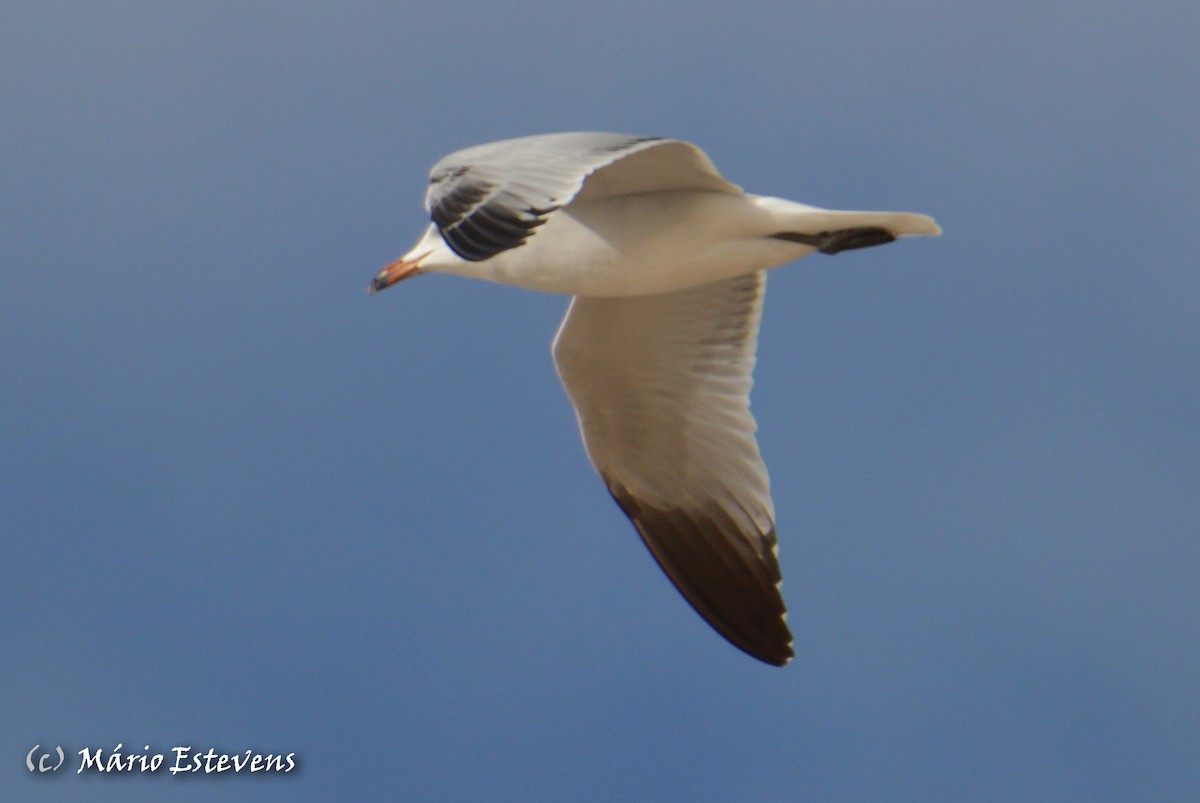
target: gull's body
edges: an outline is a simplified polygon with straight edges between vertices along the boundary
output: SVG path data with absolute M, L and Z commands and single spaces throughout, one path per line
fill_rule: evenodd
M 759 452 L 748 402 L 766 271 L 819 250 L 829 254 L 884 243 L 906 235 L 937 235 L 941 231 L 930 217 L 907 213 L 834 211 L 747 193 L 721 177 L 704 152 L 682 141 L 609 134 L 548 134 L 482 145 L 449 155 L 433 167 L 426 204 L 434 221 L 411 251 L 375 277 L 376 291 L 416 273 L 441 272 L 574 297 L 552 348 L 557 368 L 576 411 L 590 460 L 666 574 L 699 613 L 734 645 L 765 662 L 782 666 L 792 655 L 775 549 L 774 513 L 766 469 Z

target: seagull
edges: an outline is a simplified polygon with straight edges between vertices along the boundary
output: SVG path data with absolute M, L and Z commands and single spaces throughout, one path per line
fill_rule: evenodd
M 774 507 L 749 401 L 767 271 L 817 252 L 832 254 L 888 243 L 900 237 L 942 233 L 932 217 L 914 213 L 828 210 L 778 198 L 749 194 L 723 177 L 703 150 L 682 140 L 608 133 L 561 133 L 522 137 L 470 147 L 444 157 L 432 167 L 425 205 L 432 221 L 414 248 L 373 277 L 370 293 L 423 273 L 449 274 L 573 297 L 551 348 L 557 372 L 576 413 L 587 456 L 665 574 L 701 617 L 734 646 L 769 665 L 784 666 L 794 655 L 781 592 Z

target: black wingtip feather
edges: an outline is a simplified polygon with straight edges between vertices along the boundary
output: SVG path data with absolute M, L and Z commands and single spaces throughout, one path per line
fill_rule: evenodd
M 817 234 L 806 234 L 794 232 L 780 232 L 772 235 L 773 238 L 808 245 L 830 256 L 845 251 L 886 244 L 896 240 L 896 236 L 884 228 L 873 226 L 865 226 L 831 231 L 824 231 Z
M 622 486 L 609 487 L 614 499 L 634 524 L 640 536 L 662 570 L 698 614 L 730 643 L 749 655 L 770 665 L 783 666 L 793 657 L 792 636 L 785 622 L 786 608 L 776 586 L 779 579 L 778 565 L 769 547 L 775 540 L 774 530 L 761 536 L 768 551 L 749 555 L 735 545 L 746 541 L 740 534 L 730 533 L 717 520 L 719 516 L 688 514 L 678 510 L 663 510 L 639 504 Z

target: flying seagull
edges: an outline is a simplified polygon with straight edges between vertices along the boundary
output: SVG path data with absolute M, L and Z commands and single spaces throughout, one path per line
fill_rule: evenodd
M 669 579 L 697 612 L 729 642 L 762 662 L 782 666 L 794 655 L 780 583 L 773 504 L 748 402 L 767 270 L 818 252 L 829 254 L 888 243 L 902 236 L 941 234 L 933 219 L 923 214 L 827 210 L 777 198 L 749 194 L 722 177 L 702 149 L 680 140 L 607 133 L 564 133 L 523 137 L 471 147 L 445 157 L 432 167 L 425 205 L 433 221 L 415 247 L 374 276 L 371 293 L 421 273 L 445 273 L 573 297 L 551 348 L 557 371 L 576 413 L 587 454 L 611 493 Z

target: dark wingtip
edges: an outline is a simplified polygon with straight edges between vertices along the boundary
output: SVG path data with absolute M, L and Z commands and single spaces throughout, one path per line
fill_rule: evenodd
M 778 623 L 787 642 L 774 638 L 765 638 L 761 636 L 753 640 L 740 643 L 725 635 L 728 641 L 750 656 L 771 666 L 784 667 L 794 658 L 793 643 L 793 638 L 785 620 Z M 785 618 L 787 614 L 783 614 L 781 618 Z
M 729 533 L 722 528 L 719 515 L 642 506 L 623 486 L 610 482 L 609 489 L 614 499 L 630 519 L 660 568 L 684 598 L 711 627 L 731 644 L 751 657 L 770 665 L 783 667 L 794 655 L 792 648 L 793 637 L 786 623 L 786 609 L 778 590 L 779 570 L 773 554 L 767 549 L 753 557 L 728 540 Z M 762 536 L 765 544 L 774 545 L 774 529 Z
M 786 666 L 794 657 L 794 653 L 790 643 L 782 651 L 765 654 L 758 654 L 747 652 L 747 654 L 769 665 L 780 667 Z
M 833 232 L 827 242 L 819 249 L 824 253 L 831 255 L 846 251 L 886 244 L 895 241 L 896 236 L 887 230 L 879 227 L 861 227 Z
M 824 231 L 813 235 L 794 232 L 780 232 L 772 235 L 773 238 L 802 244 L 815 248 L 825 254 L 832 255 L 845 251 L 886 244 L 896 240 L 896 236 L 885 228 L 868 226 L 843 229 L 834 231 Z
M 792 634 L 784 622 L 782 627 L 786 642 L 775 639 L 767 640 L 761 637 L 754 639 L 752 643 L 748 641 L 734 639 L 714 626 L 717 631 L 731 644 L 747 655 L 765 664 L 776 667 L 786 667 L 794 657 Z

